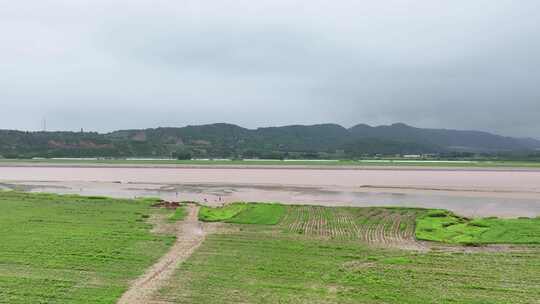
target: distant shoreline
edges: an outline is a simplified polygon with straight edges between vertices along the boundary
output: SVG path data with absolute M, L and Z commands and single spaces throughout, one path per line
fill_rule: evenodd
M 540 172 L 540 163 L 498 163 L 494 162 L 488 163 L 466 163 L 460 162 L 452 163 L 452 161 L 436 163 L 432 162 L 420 163 L 410 163 L 346 162 L 333 161 L 329 162 L 313 162 L 309 164 L 301 161 L 290 162 L 268 161 L 229 161 L 226 163 L 222 161 L 209 161 L 205 162 L 197 161 L 190 163 L 187 161 L 180 161 L 176 163 L 172 161 L 160 163 L 160 161 L 77 161 L 73 160 L 65 161 L 47 161 L 0 160 L 0 168 L 5 167 L 34 167 L 67 168 L 156 168 L 201 169 L 265 169 L 269 170 L 276 169 L 299 170 L 373 170 L 426 171 L 503 171 L 514 172 L 525 171 Z

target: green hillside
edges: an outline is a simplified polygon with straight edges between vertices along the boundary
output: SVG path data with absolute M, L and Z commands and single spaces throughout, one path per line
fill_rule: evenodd
M 252 129 L 248 129 L 230 124 L 215 124 L 174 128 L 164 128 L 129 130 L 122 130 L 104 134 L 92 132 L 29 132 L 6 130 L 0 130 L 0 156 L 7 158 L 54 157 L 172 157 L 187 158 L 191 157 L 204 158 L 259 158 L 273 159 L 286 158 L 327 158 L 342 159 L 379 154 L 389 155 L 404 154 L 467 152 L 500 153 L 516 152 L 539 153 L 540 141 L 532 139 L 523 139 L 504 137 L 483 132 L 415 128 L 402 124 L 374 127 L 358 125 L 350 129 L 334 124 L 324 124 L 307 126 L 299 125 Z

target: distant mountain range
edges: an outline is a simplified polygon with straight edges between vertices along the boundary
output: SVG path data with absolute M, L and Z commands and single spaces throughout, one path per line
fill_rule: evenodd
M 378 154 L 390 155 L 398 154 L 451 153 L 461 152 L 478 153 L 501 153 L 535 151 L 540 151 L 540 141 L 532 138 L 518 138 L 495 135 L 487 132 L 416 128 L 402 123 L 374 127 L 364 124 L 360 124 L 348 129 L 336 124 L 302 125 L 248 129 L 230 124 L 219 123 L 214 124 L 174 128 L 170 127 L 150 129 L 122 130 L 104 134 L 92 132 L 30 132 L 7 130 L 0 130 L 0 155 L 7 158 L 16 157 L 166 157 L 177 155 L 189 155 L 200 158 L 213 157 L 274 158 L 278 157 L 303 158 L 347 158 Z

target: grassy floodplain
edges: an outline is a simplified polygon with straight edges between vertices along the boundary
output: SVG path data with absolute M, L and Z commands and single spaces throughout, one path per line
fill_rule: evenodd
M 177 271 L 155 297 L 168 303 L 460 303 L 537 303 L 540 292 L 540 249 L 538 235 L 540 224 L 539 219 L 465 219 L 447 211 L 410 208 L 373 207 L 367 208 L 307 206 L 289 206 L 278 204 L 236 203 L 220 208 L 200 207 L 199 219 L 211 222 L 222 222 Z M 186 209 L 182 207 L 175 210 L 150 208 L 156 199 L 127 200 L 67 195 L 33 194 L 5 191 L 0 196 L 0 303 L 114 303 L 127 288 L 129 283 L 166 252 L 175 239 L 172 235 L 152 235 L 147 219 L 156 213 L 168 223 L 185 219 Z M 462 250 L 460 244 L 446 248 L 444 244 L 431 247 L 417 240 L 418 235 L 448 243 L 463 243 L 443 230 L 453 226 L 487 243 L 518 243 L 502 250 L 489 251 L 476 247 L 472 251 Z
M 178 160 L 164 159 L 160 160 L 132 159 L 95 159 L 0 159 L 0 164 L 9 165 L 23 165 L 27 164 L 44 165 L 123 165 L 127 166 L 132 165 L 167 165 L 190 166 L 210 166 L 214 165 L 225 166 L 229 165 L 234 166 L 314 166 L 347 167 L 351 166 L 388 167 L 400 166 L 405 167 L 431 167 L 470 168 L 540 168 L 540 161 L 516 161 L 482 160 L 461 161 L 443 160 L 436 160 L 384 159 L 344 160 L 266 160 Z
M 536 245 L 519 246 L 507 251 L 490 252 L 479 250 L 471 254 L 465 251 L 440 248 L 428 251 L 405 250 L 392 246 L 401 242 L 415 242 L 414 235 L 416 220 L 428 211 L 420 209 L 394 208 L 338 208 L 307 206 L 286 206 L 277 224 L 226 224 L 229 229 L 221 233 L 211 234 L 199 249 L 179 268 L 172 281 L 160 291 L 159 299 L 173 303 L 476 303 L 537 303 L 540 292 L 540 248 Z M 246 208 L 229 217 L 223 216 L 223 222 L 241 216 Z M 224 209 L 209 209 L 204 212 L 222 216 Z
M 0 303 L 113 303 L 127 288 L 130 280 L 134 279 L 163 254 L 174 241 L 174 237 L 165 235 L 158 236 L 150 233 L 151 226 L 145 222 L 153 211 L 149 207 L 155 200 L 124 200 L 95 197 L 63 196 L 51 194 L 30 194 L 7 191 L 0 191 Z M 154 212 L 173 212 L 163 210 Z

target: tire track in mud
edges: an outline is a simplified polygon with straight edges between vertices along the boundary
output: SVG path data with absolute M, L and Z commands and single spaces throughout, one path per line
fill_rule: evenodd
M 152 302 L 152 297 L 172 276 L 176 268 L 192 254 L 196 250 L 206 237 L 207 232 L 203 224 L 199 222 L 197 218 L 199 207 L 195 205 L 188 205 L 188 214 L 184 220 L 177 223 L 176 232 L 176 241 L 172 248 L 162 258 L 148 269 L 144 274 L 133 282 L 130 287 L 117 302 L 117 304 L 144 304 Z

